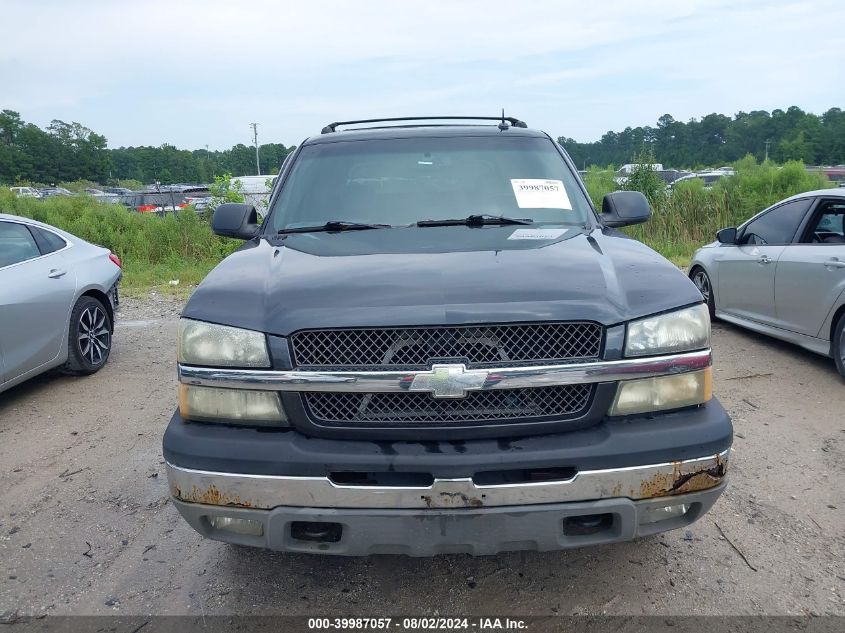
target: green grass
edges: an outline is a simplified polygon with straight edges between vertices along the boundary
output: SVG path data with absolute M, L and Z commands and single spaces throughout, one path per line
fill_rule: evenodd
M 89 197 L 51 198 L 44 200 L 17 198 L 7 190 L 0 190 L 0 212 L 24 216 L 61 228 L 85 240 L 108 248 L 120 258 L 123 264 L 124 275 L 121 286 L 125 293 L 132 294 L 155 288 L 167 293 L 182 294 L 191 286 L 196 284 L 224 257 L 238 247 L 239 241 L 219 237 L 213 234 L 206 220 L 189 210 L 163 217 L 130 212 L 121 206 L 101 203 Z M 180 280 L 176 287 L 168 284 L 172 280 Z
M 185 296 L 220 262 L 213 260 L 205 260 L 195 262 L 177 261 L 154 264 L 141 264 L 137 262 L 126 264 L 123 269 L 123 278 L 121 282 L 121 293 L 127 296 L 137 296 L 152 290 L 165 294 L 180 296 Z M 177 285 L 170 285 L 173 280 L 179 281 Z

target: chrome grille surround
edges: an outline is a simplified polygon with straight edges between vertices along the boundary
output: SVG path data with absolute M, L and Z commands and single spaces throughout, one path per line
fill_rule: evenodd
M 596 323 L 579 321 L 572 322 L 421 327 L 417 328 L 375 328 L 299 331 L 290 336 L 293 363 L 296 368 L 377 370 L 384 369 L 424 369 L 437 361 L 462 362 L 469 367 L 500 367 L 556 363 L 579 360 L 598 359 L 601 354 L 604 335 L 603 327 Z
M 429 374 L 431 370 L 349 371 L 278 370 L 202 367 L 179 364 L 177 368 L 179 381 L 184 384 L 224 388 L 289 392 L 364 392 L 399 393 L 408 391 L 408 380 L 421 373 Z M 712 358 L 710 348 L 697 351 L 646 357 L 563 363 L 548 366 L 510 367 L 489 370 L 498 378 L 494 381 L 488 381 L 481 390 L 533 388 L 544 386 L 623 381 L 657 377 L 695 371 L 711 366 Z
M 419 377 L 437 392 L 440 388 L 436 381 L 430 385 L 435 369 L 406 369 L 402 368 L 345 370 L 309 369 L 275 370 L 201 367 L 182 364 L 178 366 L 179 381 L 183 384 L 221 388 L 274 391 L 299 394 L 302 414 L 315 426 L 385 431 L 389 429 L 446 429 L 452 427 L 515 424 L 571 420 L 588 416 L 601 383 L 636 380 L 696 371 L 712 366 L 712 357 L 709 348 L 696 351 L 638 358 L 574 360 L 546 365 L 515 365 L 473 370 L 487 375 L 484 381 L 466 385 L 464 397 L 455 397 L 448 393 L 436 398 L 426 390 L 413 390 Z M 385 416 L 378 400 L 384 396 L 412 399 L 390 418 Z M 543 419 L 536 417 L 548 412 L 548 402 L 535 397 L 546 389 L 557 396 L 559 410 Z M 567 391 L 567 387 L 588 389 L 587 404 L 581 412 L 577 412 L 579 390 Z M 352 396 L 347 401 L 331 402 L 342 396 Z M 478 416 L 480 411 L 499 418 Z M 490 395 L 493 399 L 482 399 L 482 395 Z M 311 399 L 316 395 L 325 399 Z M 498 397 L 494 392 L 505 392 Z M 355 413 L 347 412 L 354 407 Z
M 311 419 L 327 425 L 372 426 L 424 424 L 430 426 L 505 422 L 515 420 L 526 420 L 539 418 L 576 416 L 586 411 L 592 400 L 594 386 L 589 383 L 546 387 L 468 392 L 466 398 L 450 399 L 435 399 L 430 394 L 416 392 L 398 393 L 311 392 L 303 394 L 306 408 Z

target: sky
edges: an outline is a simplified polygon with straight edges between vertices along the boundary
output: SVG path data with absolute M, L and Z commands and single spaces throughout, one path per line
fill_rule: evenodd
M 171 144 L 181 148 L 226 149 L 237 143 L 252 144 L 251 122 L 258 122 L 259 142 L 295 145 L 333 120 L 426 115 L 497 115 L 501 110 L 549 133 L 591 142 L 607 131 L 654 124 L 666 112 L 683 121 L 713 112 L 732 115 L 739 111 L 785 109 L 793 104 L 818 115 L 831 107 L 845 107 L 845 1 L 602 0 L 593 2 L 468 0 L 309 0 L 305 1 L 131 0 L 0 0 L 5 25 L 0 43 L 0 107 L 18 111 L 25 120 L 44 127 L 53 119 L 76 121 L 107 137 L 109 147 Z

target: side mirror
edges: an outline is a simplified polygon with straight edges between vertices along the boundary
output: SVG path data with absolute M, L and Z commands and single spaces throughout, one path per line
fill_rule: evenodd
M 259 228 L 257 210 L 250 204 L 227 203 L 219 206 L 215 209 L 212 220 L 212 230 L 216 235 L 246 240 L 252 239 L 256 234 Z
M 726 228 L 719 230 L 716 234 L 716 238 L 719 243 L 724 244 L 736 244 L 737 236 L 737 229 L 732 227 L 730 228 Z
M 605 195 L 602 202 L 602 212 L 600 218 L 605 225 L 611 227 L 620 227 L 642 223 L 648 220 L 651 214 L 651 209 L 647 199 L 642 193 L 635 191 L 618 191 Z

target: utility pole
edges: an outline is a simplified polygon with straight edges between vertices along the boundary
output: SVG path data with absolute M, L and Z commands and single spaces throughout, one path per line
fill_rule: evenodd
M 768 161 L 769 148 L 771 141 L 770 139 L 766 139 L 765 144 L 765 157 L 764 162 Z
M 254 136 L 254 140 L 256 155 L 256 163 L 257 175 L 261 176 L 260 172 L 259 151 L 257 136 L 257 123 L 254 122 L 249 124 L 253 129 Z

